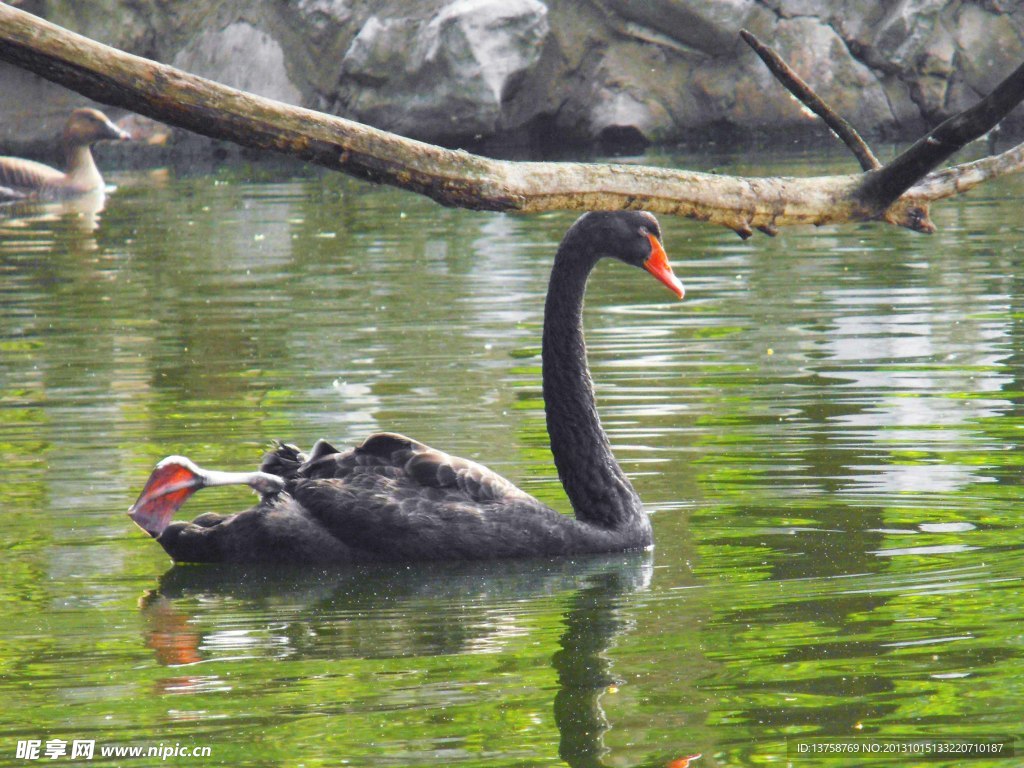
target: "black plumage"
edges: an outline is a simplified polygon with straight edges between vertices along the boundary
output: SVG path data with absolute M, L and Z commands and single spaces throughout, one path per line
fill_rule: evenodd
M 176 561 L 231 562 L 342 562 L 475 559 L 584 554 L 646 548 L 652 544 L 651 524 L 633 487 L 616 462 L 599 420 L 587 363 L 581 321 L 584 291 L 589 272 L 601 257 L 613 257 L 646 269 L 681 297 L 683 289 L 672 273 L 660 244 L 656 218 L 645 212 L 597 212 L 583 215 L 564 237 L 555 259 L 546 303 L 543 342 L 543 378 L 548 426 L 555 463 L 576 517 L 557 513 L 479 463 L 452 456 L 395 433 L 377 433 L 356 447 L 342 452 L 321 440 L 307 456 L 292 445 L 279 444 L 265 456 L 259 472 L 247 474 L 204 471 L 182 457 L 169 457 L 158 465 L 130 514 Z M 170 523 L 171 515 L 198 487 L 247 483 L 263 496 L 255 507 L 231 516 L 203 514 L 191 523 Z

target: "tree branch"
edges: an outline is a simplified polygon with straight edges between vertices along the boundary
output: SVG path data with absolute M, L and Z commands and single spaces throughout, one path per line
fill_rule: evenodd
M 883 168 L 866 174 L 859 193 L 865 205 L 877 211 L 883 211 L 909 189 L 914 186 L 932 170 L 968 143 L 982 136 L 993 128 L 1024 99 L 1024 64 L 1022 64 L 979 103 L 946 120 Z
M 865 171 L 877 169 L 882 165 L 855 128 L 822 99 L 813 90 L 785 61 L 775 50 L 761 42 L 755 35 L 744 29 L 739 33 L 743 40 L 755 51 L 772 73 L 798 100 L 822 119 L 831 130 L 843 141 L 856 157 Z
M 987 181 L 1024 169 L 1024 144 L 1020 144 L 1002 153 L 932 173 L 905 192 L 901 199 L 918 198 L 934 201 L 962 194 Z
M 864 174 L 802 178 L 737 177 L 632 165 L 499 161 L 411 140 L 348 120 L 255 96 L 92 41 L 0 2 L 0 58 L 106 104 L 117 106 L 214 138 L 228 140 L 248 147 L 285 153 L 350 175 L 422 193 L 442 204 L 481 210 L 535 212 L 554 210 L 639 209 L 683 216 L 728 227 L 747 238 L 755 228 L 771 233 L 782 226 L 880 220 L 922 231 L 932 231 L 926 207 L 931 188 L 925 184 L 881 209 L 862 190 Z

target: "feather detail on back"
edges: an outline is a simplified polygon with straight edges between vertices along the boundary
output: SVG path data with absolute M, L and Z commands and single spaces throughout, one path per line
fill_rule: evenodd
M 448 454 L 396 433 L 377 433 L 353 449 L 340 452 L 324 441 L 317 443 L 303 464 L 295 464 L 302 455 L 294 446 L 281 445 L 264 460 L 262 471 L 281 472 L 288 480 L 286 491 L 333 536 L 348 546 L 384 559 L 470 557 L 508 542 L 511 551 L 497 553 L 508 555 L 528 553 L 518 551 L 526 542 L 535 547 L 533 537 L 503 536 L 502 532 L 510 523 L 510 512 L 517 509 L 522 534 L 534 528 L 539 540 L 557 523 L 576 525 L 576 521 L 553 511 L 483 465 Z
M 367 438 L 362 444 L 351 450 L 340 452 L 324 440 L 316 444 L 305 462 L 295 469 L 294 477 L 308 479 L 337 479 L 350 478 L 356 475 L 374 475 L 386 478 L 393 483 L 412 487 L 440 489 L 453 495 L 458 494 L 466 501 L 479 503 L 513 498 L 533 499 L 509 481 L 481 464 L 442 452 L 413 439 L 394 433 L 377 433 Z M 264 471 L 274 472 L 264 462 Z
M 0 157 L 0 187 L 10 190 L 12 198 L 23 198 L 59 183 L 64 177 L 63 173 L 47 165 L 27 159 L 12 157 Z

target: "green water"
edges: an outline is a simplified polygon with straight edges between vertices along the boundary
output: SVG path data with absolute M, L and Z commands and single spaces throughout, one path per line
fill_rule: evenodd
M 540 323 L 550 255 L 574 214 L 522 217 L 447 210 L 409 194 L 297 169 L 257 167 L 193 176 L 175 170 L 108 175 L 118 187 L 99 214 L 63 209 L 8 211 L 0 221 L 0 623 L 0 765 L 34 765 L 16 754 L 19 741 L 95 741 L 93 760 L 39 757 L 52 765 L 411 766 L 659 766 L 701 752 L 701 766 L 961 765 L 960 759 L 798 757 L 787 750 L 796 738 L 982 740 L 1015 737 L 1019 757 L 972 761 L 978 767 L 1024 764 L 1024 489 L 1024 233 L 1021 180 L 1004 180 L 935 208 L 939 233 L 928 238 L 881 225 L 792 230 L 742 243 L 732 232 L 663 217 L 666 248 L 689 292 L 682 304 L 644 274 L 614 263 L 599 266 L 587 296 L 588 345 L 604 422 L 618 456 L 652 513 L 657 546 L 653 554 L 579 560 L 300 572 L 171 566 L 167 556 L 124 515 L 157 459 L 180 452 L 213 469 L 251 469 L 270 440 L 355 442 L 376 429 L 396 430 L 486 464 L 567 512 L 548 454 L 540 386 Z M 246 489 L 209 489 L 186 505 L 189 513 L 239 510 L 253 499 Z M 720 171 L 808 173 L 830 167 L 827 157 L 800 157 L 749 167 L 721 158 Z M 209 748 L 209 757 L 103 758 L 101 746 Z

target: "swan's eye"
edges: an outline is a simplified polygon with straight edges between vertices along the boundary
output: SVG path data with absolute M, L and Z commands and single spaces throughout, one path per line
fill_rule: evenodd
M 638 232 L 641 237 L 649 237 L 650 233 L 646 226 L 641 226 L 638 228 Z

